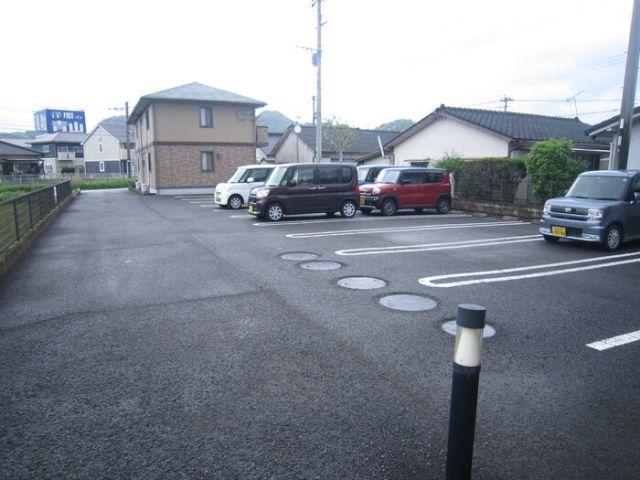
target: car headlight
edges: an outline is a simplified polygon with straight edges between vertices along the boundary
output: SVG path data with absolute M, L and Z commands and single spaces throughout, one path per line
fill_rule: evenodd
M 588 217 L 590 220 L 594 220 L 603 219 L 604 209 L 596 208 L 592 208 L 588 210 Z
M 260 189 L 256 189 L 255 191 L 255 195 L 257 199 L 261 199 L 266 197 L 269 195 L 270 191 L 270 189 L 266 188 L 262 188 Z
M 545 203 L 543 209 L 543 214 L 547 215 L 551 213 L 551 205 L 549 203 Z
M 378 187 L 376 187 L 372 189 L 372 194 L 375 195 L 379 195 L 380 193 L 380 188 Z

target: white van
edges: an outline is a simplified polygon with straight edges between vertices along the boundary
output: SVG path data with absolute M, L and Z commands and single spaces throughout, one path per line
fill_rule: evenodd
M 273 165 L 246 165 L 238 167 L 234 174 L 230 177 L 226 183 L 220 183 L 216 185 L 215 192 L 215 203 L 224 208 L 238 209 L 247 204 L 249 195 L 252 188 L 262 186 L 270 175 L 275 166 Z

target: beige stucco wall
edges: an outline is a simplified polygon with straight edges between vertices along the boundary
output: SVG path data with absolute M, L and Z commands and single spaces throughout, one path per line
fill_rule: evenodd
M 408 165 L 410 161 L 423 160 L 440 160 L 446 153 L 459 155 L 463 158 L 505 157 L 509 155 L 509 146 L 508 139 L 471 125 L 454 119 L 442 118 L 429 125 L 394 148 L 395 165 Z
M 275 163 L 308 163 L 313 162 L 313 150 L 294 133 L 290 133 L 285 139 L 283 143 L 278 150 L 275 157 Z
M 158 142 L 195 142 L 248 143 L 253 145 L 255 141 L 255 110 L 251 106 L 188 102 L 155 102 L 153 106 L 154 120 L 154 140 Z M 213 128 L 200 128 L 200 109 L 204 106 L 212 108 Z

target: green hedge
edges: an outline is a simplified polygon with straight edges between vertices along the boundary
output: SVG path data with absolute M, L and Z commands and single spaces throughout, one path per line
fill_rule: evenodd
M 81 180 L 72 180 L 72 187 L 75 189 L 88 190 L 99 189 L 122 188 L 132 188 L 135 184 L 135 179 L 102 179 L 90 180 L 85 179 Z
M 518 185 L 526 175 L 526 166 L 523 159 L 518 159 L 494 157 L 466 161 L 461 170 L 456 176 L 456 195 L 462 198 L 474 198 L 509 203 L 513 202 Z

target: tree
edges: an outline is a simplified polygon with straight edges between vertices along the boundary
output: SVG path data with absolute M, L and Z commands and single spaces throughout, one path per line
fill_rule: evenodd
M 556 195 L 570 184 L 580 172 L 584 171 L 585 167 L 582 163 L 572 159 L 572 153 L 573 143 L 569 140 L 552 139 L 536 143 L 531 151 L 525 158 L 525 163 L 534 194 L 540 198 L 547 199 Z
M 355 134 L 355 129 L 344 123 L 340 123 L 334 116 L 331 119 L 323 123 L 323 137 L 330 144 L 332 148 L 338 155 L 340 163 L 344 161 L 344 152 L 351 146 L 353 138 Z
M 397 132 L 402 132 L 406 130 L 414 124 L 413 120 L 407 119 L 398 119 L 393 121 L 384 123 L 375 128 L 375 130 L 379 130 Z

